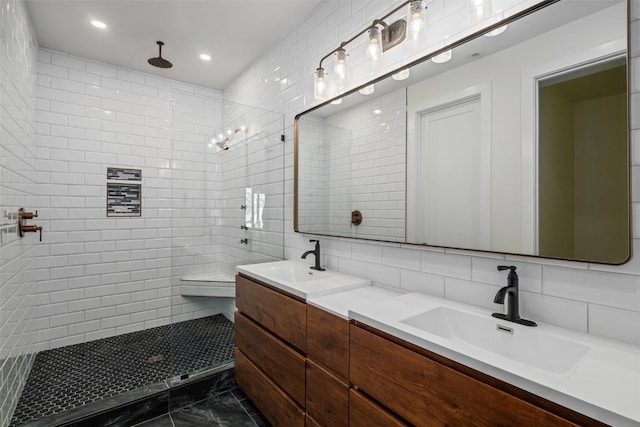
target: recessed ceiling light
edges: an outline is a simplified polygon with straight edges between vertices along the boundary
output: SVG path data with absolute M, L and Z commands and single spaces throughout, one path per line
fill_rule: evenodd
M 200 59 L 201 59 L 205 61 L 209 61 L 211 60 L 211 56 L 207 54 L 203 53 L 204 54 L 200 54 Z
M 101 29 L 106 29 L 107 27 L 107 26 L 104 22 L 96 20 L 92 20 L 91 23 L 94 27 Z

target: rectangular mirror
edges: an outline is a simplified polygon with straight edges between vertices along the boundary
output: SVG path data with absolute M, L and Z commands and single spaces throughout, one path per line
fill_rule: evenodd
M 354 89 L 335 102 L 327 102 L 296 116 L 294 230 L 305 233 L 614 264 L 624 263 L 630 255 L 627 53 L 627 2 L 623 0 L 560 0 L 505 21 L 488 34 L 476 33 L 455 44 L 449 61 L 442 63 L 443 56 L 428 55 L 410 69 L 410 77 L 402 82 L 389 77 L 374 82 L 376 92 L 366 97 Z

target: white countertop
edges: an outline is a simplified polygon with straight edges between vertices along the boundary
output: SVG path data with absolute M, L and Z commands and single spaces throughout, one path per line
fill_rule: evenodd
M 415 292 L 410 293 L 370 286 L 372 281 L 331 271 L 309 270 L 309 263 L 302 263 L 294 260 L 239 266 L 237 271 L 304 299 L 309 303 L 345 319 L 354 319 L 404 340 L 598 420 L 614 426 L 640 426 L 640 347 L 617 342 L 565 329 L 542 324 L 532 328 L 492 318 L 491 311 Z M 476 320 L 457 324 L 458 330 L 476 338 L 474 324 L 483 324 L 481 339 L 462 339 L 454 333 L 426 332 L 434 328 L 431 317 L 425 324 L 407 322 L 408 318 L 419 317 L 428 311 L 444 308 Z M 511 338 L 499 337 L 497 342 L 508 345 L 499 347 L 514 354 L 509 356 L 487 349 L 484 338 L 496 339 L 487 330 L 495 331 L 497 324 L 513 329 Z M 560 347 L 569 349 L 574 347 L 585 348 L 577 362 L 568 365 L 561 360 L 572 351 L 562 351 Z M 538 338 L 546 340 L 548 350 L 539 357 L 537 349 L 542 346 Z M 520 347 L 511 346 L 516 341 Z M 518 347 L 520 352 L 511 352 Z M 467 323 L 474 323 L 467 329 Z M 530 363 L 522 362 L 528 358 Z
M 349 310 L 356 310 L 361 309 L 373 303 L 386 300 L 403 294 L 403 291 L 371 286 L 368 286 L 360 288 L 339 292 L 324 296 L 318 297 L 313 297 L 307 300 L 307 303 L 322 309 L 344 319 L 349 319 Z
M 640 426 L 640 347 L 620 343 L 539 323 L 536 333 L 550 334 L 563 340 L 590 346 L 589 351 L 576 367 L 565 373 L 558 374 L 533 367 L 464 342 L 447 339 L 401 322 L 410 317 L 438 307 L 448 307 L 490 317 L 490 311 L 418 293 L 408 293 L 379 302 L 359 306 L 349 311 L 349 317 L 421 347 L 439 354 L 593 418 L 614 426 Z M 527 327 L 496 319 L 496 323 L 514 328 L 514 333 L 527 333 L 518 329 Z
M 303 262 L 296 260 L 286 260 L 265 263 L 237 266 L 236 268 L 238 272 L 261 281 L 305 300 L 311 297 L 316 297 L 371 285 L 371 280 L 327 270 L 321 271 L 310 269 L 311 264 L 307 261 Z

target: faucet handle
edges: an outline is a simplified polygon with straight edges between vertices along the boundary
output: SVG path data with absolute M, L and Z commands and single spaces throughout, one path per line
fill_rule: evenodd
M 515 272 L 517 268 L 516 266 L 512 266 L 501 265 L 497 266 L 497 268 L 498 271 L 510 270 Z

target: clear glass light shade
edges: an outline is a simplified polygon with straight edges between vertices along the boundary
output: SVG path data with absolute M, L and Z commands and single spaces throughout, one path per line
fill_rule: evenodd
M 369 95 L 374 93 L 375 89 L 375 88 L 374 84 L 371 84 L 360 89 L 359 92 L 360 94 L 365 95 Z
M 345 49 L 339 49 L 336 53 L 335 63 L 334 68 L 334 78 L 337 89 L 339 93 L 342 93 L 348 82 L 348 74 L 346 57 L 347 55 Z
M 408 7 L 409 9 L 407 23 L 407 42 L 413 47 L 420 47 L 420 45 L 426 41 L 425 5 L 423 1 L 412 1 Z
M 393 74 L 392 77 L 394 80 L 401 81 L 407 79 L 410 75 L 410 71 L 407 67 L 406 69 L 401 70 Z
M 432 62 L 439 64 L 448 62 L 452 57 L 452 50 L 448 50 L 444 52 L 431 58 Z
M 369 41 L 366 48 L 365 55 L 365 61 L 369 67 L 369 71 L 372 71 L 378 68 L 382 65 L 383 54 L 382 45 L 381 32 L 378 27 L 372 27 L 368 30 L 369 36 Z
M 468 0 L 469 17 L 470 17 L 472 23 L 478 22 L 486 19 L 492 16 L 492 0 Z
M 327 95 L 327 87 L 326 74 L 324 68 L 318 68 L 315 73 L 314 86 L 314 98 L 317 100 L 322 100 L 326 99 Z

